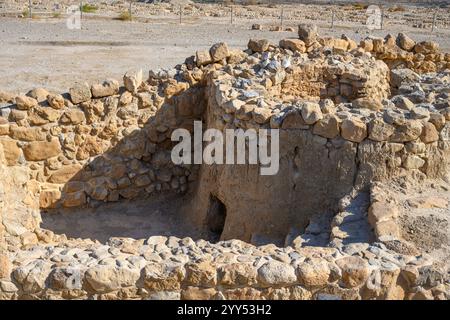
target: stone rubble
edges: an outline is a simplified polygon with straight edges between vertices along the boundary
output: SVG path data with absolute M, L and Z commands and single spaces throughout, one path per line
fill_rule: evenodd
M 373 180 L 409 175 L 422 179 L 446 175 L 450 135 L 450 56 L 439 52 L 437 45 L 431 42 L 416 43 L 404 34 L 384 39 L 365 39 L 358 45 L 348 38 L 335 39 L 321 38 L 315 26 L 301 25 L 298 30 L 299 39 L 284 39 L 277 46 L 264 39 L 251 39 L 245 51 L 231 49 L 224 43 L 216 43 L 210 50 L 200 51 L 172 70 L 150 71 L 148 81 L 143 81 L 142 71 L 129 71 L 123 78 L 123 85 L 112 79 L 95 84 L 77 83 L 64 95 L 38 90 L 17 97 L 1 92 L 1 101 L 8 101 L 0 116 L 0 299 L 320 299 L 327 297 L 338 299 L 449 299 L 448 273 L 435 267 L 433 259 L 425 254 L 401 254 L 386 247 L 388 241 L 400 241 L 396 207 L 382 196 Z M 221 241 L 214 244 L 200 239 L 155 236 L 145 239 L 111 238 L 106 245 L 87 239 L 71 239 L 40 228 L 40 209 L 98 206 L 105 202 L 128 201 L 164 193 L 186 193 L 198 177 L 198 166 L 175 166 L 170 160 L 170 136 L 174 129 L 182 127 L 192 131 L 192 120 L 201 120 L 205 114 L 211 127 L 219 129 L 279 128 L 287 134 L 292 133 L 329 151 L 324 156 L 333 159 L 333 152 L 346 152 L 352 164 L 359 163 L 353 186 L 371 186 L 370 195 L 342 198 L 338 212 L 332 217 L 330 230 L 322 230 L 320 219 L 312 220 L 301 237 L 294 229 L 285 248 L 270 244 L 257 246 L 238 240 Z

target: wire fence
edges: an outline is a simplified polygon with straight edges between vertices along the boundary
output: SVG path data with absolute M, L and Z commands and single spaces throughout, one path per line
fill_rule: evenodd
M 307 21 L 331 28 L 363 28 L 367 25 L 373 10 L 379 10 L 381 22 L 380 29 L 386 29 L 394 25 L 406 26 L 435 32 L 439 30 L 450 30 L 450 7 L 413 6 L 398 4 L 387 4 L 383 3 L 373 6 L 366 4 L 337 2 L 320 6 L 312 4 L 308 6 L 316 6 L 317 10 L 305 10 L 307 5 L 303 3 L 270 4 L 264 5 L 237 5 L 221 3 L 190 3 L 186 4 L 166 3 L 151 0 L 135 1 L 79 1 L 75 0 L 62 3 L 58 2 L 25 0 L 20 1 L 0 0 L 0 16 L 19 17 L 25 19 L 43 19 L 67 17 L 74 12 L 74 8 L 79 10 L 81 19 L 104 18 L 131 21 L 183 23 L 200 23 L 204 20 L 231 25 L 242 23 L 263 23 L 281 27 Z

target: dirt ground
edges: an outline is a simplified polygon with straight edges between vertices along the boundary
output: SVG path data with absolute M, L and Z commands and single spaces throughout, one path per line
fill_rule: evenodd
M 266 38 L 275 43 L 285 37 L 297 37 L 296 32 L 274 32 L 268 31 L 269 26 L 280 25 L 279 19 L 271 16 L 266 18 L 236 18 L 231 26 L 229 17 L 191 16 L 184 17 L 181 25 L 176 15 L 153 16 L 129 22 L 115 20 L 111 17 L 102 17 L 95 15 L 82 20 L 82 30 L 67 29 L 65 17 L 51 18 L 28 19 L 8 17 L 0 17 L 0 69 L 2 73 L 0 80 L 0 90 L 23 93 L 33 88 L 42 87 L 58 92 L 66 92 L 75 81 L 84 81 L 93 82 L 111 78 L 120 79 L 128 69 L 141 68 L 146 72 L 151 69 L 170 68 L 183 61 L 187 57 L 194 54 L 196 50 L 209 48 L 213 44 L 220 41 L 228 42 L 229 46 L 245 49 L 249 38 Z M 345 34 L 357 40 L 370 35 L 383 36 L 390 33 L 395 35 L 400 32 L 405 32 L 417 41 L 428 40 L 437 41 L 444 51 L 450 51 L 450 28 L 441 28 L 432 33 L 429 29 L 418 28 L 410 25 L 395 24 L 393 20 L 382 30 L 371 31 L 359 23 L 342 21 L 336 21 L 335 27 L 331 30 L 329 20 L 291 19 L 284 22 L 283 27 L 291 26 L 295 28 L 298 23 L 314 23 L 318 25 L 321 35 L 331 35 L 338 36 Z M 252 23 L 260 23 L 264 30 L 251 30 Z
M 184 214 L 186 199 L 177 195 L 162 197 L 157 199 L 103 204 L 95 208 L 79 208 L 70 210 L 66 209 L 61 211 L 57 209 L 41 213 L 42 221 L 41 227 L 72 238 L 87 238 L 104 242 L 113 237 L 128 237 L 136 239 L 144 239 L 154 235 L 175 236 L 180 238 L 189 237 L 195 239 L 206 239 L 212 241 L 218 240 L 215 235 L 201 226 L 195 226 L 187 220 Z

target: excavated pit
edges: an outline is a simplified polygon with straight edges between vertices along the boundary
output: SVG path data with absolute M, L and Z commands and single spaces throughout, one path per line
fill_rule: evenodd
M 13 293 L 0 291 L 0 297 L 48 297 L 72 294 L 76 297 L 143 296 L 150 299 L 154 294 L 179 298 L 261 298 L 318 298 L 319 291 L 348 298 L 385 298 L 417 295 L 418 284 L 407 283 L 396 273 L 391 287 L 373 288 L 369 275 L 407 265 L 410 261 L 430 268 L 433 258 L 419 256 L 416 248 L 402 238 L 399 219 L 408 227 L 399 213 L 395 195 L 384 193 L 383 183 L 396 180 L 399 186 L 419 185 L 426 180 L 446 181 L 450 156 L 450 106 L 448 102 L 449 73 L 434 73 L 433 81 L 408 69 L 389 70 L 392 50 L 370 53 L 365 44 L 358 48 L 346 39 L 321 39 L 306 50 L 304 41 L 287 39 L 278 46 L 271 46 L 263 40 L 250 40 L 248 51 L 231 50 L 223 43 L 215 44 L 210 51 L 199 52 L 174 70 L 153 72 L 145 82 L 140 71 L 126 73 L 123 87 L 113 79 L 91 86 L 79 82 L 64 96 L 49 93 L 42 89 L 18 97 L 2 111 L 0 119 L 0 236 L 0 247 L 15 261 L 13 271 L 4 274 L 19 288 Z M 271 146 L 279 131 L 279 171 L 274 175 L 261 175 L 261 164 L 174 164 L 171 158 L 173 130 L 183 128 L 193 135 L 196 122 L 201 122 L 202 130 L 267 129 Z M 75 271 L 55 263 L 82 265 L 84 283 L 63 280 Z M 394 66 L 408 65 L 410 56 L 399 53 Z M 436 60 L 435 67 L 445 65 L 441 56 L 436 54 L 424 61 Z M 430 201 L 444 211 L 448 200 Z M 437 289 L 426 294 L 441 297 L 442 288 L 433 284 Z M 349 280 L 351 270 L 357 270 L 356 284 Z M 437 50 L 433 45 L 421 44 L 420 50 Z M 24 275 L 48 275 L 48 280 Z

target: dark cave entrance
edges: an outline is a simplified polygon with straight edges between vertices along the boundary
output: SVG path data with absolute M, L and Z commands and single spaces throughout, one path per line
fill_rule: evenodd
M 219 241 L 223 231 L 226 219 L 227 210 L 225 204 L 219 199 L 215 195 L 210 195 L 209 204 L 208 210 L 206 218 L 206 225 L 208 229 L 213 235 L 214 241 Z

